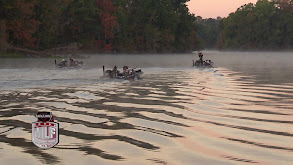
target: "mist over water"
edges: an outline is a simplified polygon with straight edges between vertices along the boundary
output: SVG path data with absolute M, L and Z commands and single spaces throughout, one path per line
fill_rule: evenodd
M 136 164 L 211 164 L 292 164 L 293 138 L 293 53 L 233 52 L 227 52 L 205 51 L 203 59 L 211 59 L 215 64 L 215 68 L 200 69 L 191 67 L 193 59 L 198 59 L 197 54 L 151 55 L 90 55 L 89 58 L 81 59 L 87 66 L 83 69 L 57 69 L 54 65 L 54 59 L 0 59 L 0 164 Z M 48 150 L 38 149 L 31 141 L 31 123 L 36 121 L 35 114 L 39 111 L 51 111 L 60 126 L 60 142 L 56 147 Z M 120 70 L 124 65 L 141 68 L 144 72 L 143 79 L 138 81 L 101 80 L 103 64 L 110 70 L 116 65 Z
M 89 58 L 77 59 L 86 63 L 85 68 L 81 70 L 75 69 L 59 69 L 55 67 L 54 61 L 55 59 L 50 58 L 3 59 L 0 62 L 0 69 L 1 73 L 0 78 L 0 89 L 7 89 L 27 87 L 34 87 L 52 85 L 58 85 L 81 84 L 96 83 L 102 75 L 102 66 L 104 65 L 107 69 L 111 69 L 116 65 L 121 70 L 122 66 L 138 67 L 149 73 L 160 71 L 160 69 L 170 69 L 174 68 L 189 69 L 192 64 L 192 59 L 198 59 L 197 54 L 190 54 L 138 55 L 85 55 Z M 245 75 L 255 76 L 257 80 L 269 83 L 288 83 L 292 82 L 293 78 L 291 74 L 293 70 L 292 61 L 292 53 L 290 52 L 273 53 L 269 52 L 229 52 L 207 51 L 204 54 L 204 58 L 213 60 L 216 67 L 229 69 Z M 57 59 L 57 63 L 61 61 L 61 59 Z

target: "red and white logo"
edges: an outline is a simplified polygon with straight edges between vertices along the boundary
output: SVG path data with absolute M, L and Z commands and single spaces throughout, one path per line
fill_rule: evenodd
M 51 148 L 58 144 L 59 140 L 59 124 L 55 122 L 54 122 L 52 113 L 48 112 L 37 112 L 39 113 L 35 116 L 39 119 L 37 120 L 39 121 L 32 123 L 32 142 L 37 146 L 40 148 L 45 149 Z

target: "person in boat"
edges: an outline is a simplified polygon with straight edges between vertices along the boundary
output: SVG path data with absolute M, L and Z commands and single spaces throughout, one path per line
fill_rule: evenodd
M 70 66 L 73 67 L 78 66 L 78 63 L 75 59 L 71 58 L 70 59 Z
M 72 66 L 73 66 L 73 59 L 71 58 L 68 60 L 70 61 L 69 65 Z
M 67 61 L 64 59 L 61 60 L 61 65 L 66 66 L 67 66 Z
M 129 75 L 129 71 L 128 66 L 124 66 L 123 69 L 123 75 L 125 76 Z
M 199 61 L 202 66 L 203 64 L 203 53 L 201 52 L 198 53 L 199 57 Z
M 70 58 L 70 66 L 71 66 L 75 65 L 73 64 L 73 60 L 74 59 Z
M 112 71 L 112 75 L 113 77 L 117 77 L 117 75 L 119 72 L 117 68 L 117 66 L 114 66 L 113 70 Z

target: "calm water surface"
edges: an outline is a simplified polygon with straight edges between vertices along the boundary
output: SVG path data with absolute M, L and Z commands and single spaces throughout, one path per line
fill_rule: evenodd
M 207 51 L 204 57 L 213 60 L 217 67 L 208 69 L 199 69 L 190 67 L 195 54 L 177 55 L 113 55 L 91 56 L 83 60 L 86 64 L 86 68 L 78 70 L 58 69 L 54 68 L 54 59 L 1 59 L 0 64 L 0 164 L 139 164 L 264 164 L 293 164 L 293 53 L 251 53 L 219 52 Z M 38 149 L 31 141 L 31 123 L 36 121 L 35 114 L 39 111 L 49 111 L 54 114 L 55 120 L 60 124 L 60 140 L 57 146 L 48 150 Z M 124 65 L 142 68 L 145 73 L 142 80 L 136 81 L 120 81 L 100 79 L 103 65 L 111 69 L 115 64 L 119 69 Z

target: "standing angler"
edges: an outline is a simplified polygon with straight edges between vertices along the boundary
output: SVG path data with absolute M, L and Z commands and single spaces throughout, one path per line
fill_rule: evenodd
M 203 64 L 203 54 L 204 53 L 200 52 L 198 54 L 199 56 L 199 60 L 202 67 Z

